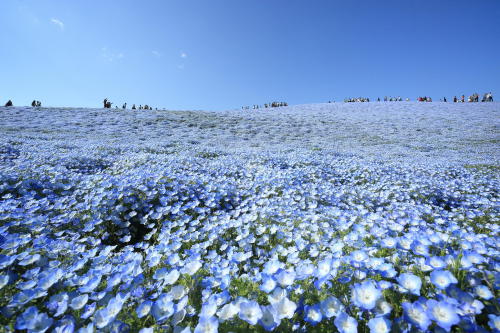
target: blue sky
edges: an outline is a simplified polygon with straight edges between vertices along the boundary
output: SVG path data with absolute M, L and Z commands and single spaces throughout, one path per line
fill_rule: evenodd
M 500 93 L 500 0 L 396 0 L 392 1 L 322 0 L 157 0 L 131 1 L 92 0 L 78 1 L 54 0 L 0 0 L 0 103 L 11 98 L 15 105 L 25 105 L 38 98 L 45 105 L 99 107 L 104 96 L 119 105 L 125 102 L 172 109 L 228 109 L 271 101 L 287 101 L 292 104 L 338 101 L 350 96 L 382 97 L 388 95 L 414 98 L 420 95 L 432 96 L 436 100 L 444 96 L 487 92 Z

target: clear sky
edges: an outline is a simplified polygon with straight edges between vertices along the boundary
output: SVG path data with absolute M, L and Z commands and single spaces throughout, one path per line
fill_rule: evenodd
M 500 0 L 277 0 L 74 0 L 0 0 L 0 104 L 11 98 L 15 105 L 29 105 L 33 99 L 41 100 L 44 105 L 99 107 L 106 96 L 118 106 L 125 102 L 171 109 L 228 109 L 271 101 L 286 101 L 290 104 L 323 102 L 357 96 L 377 97 L 387 95 L 415 98 L 420 95 L 432 96 L 436 101 L 441 97 L 492 91 L 497 100 L 500 93 Z

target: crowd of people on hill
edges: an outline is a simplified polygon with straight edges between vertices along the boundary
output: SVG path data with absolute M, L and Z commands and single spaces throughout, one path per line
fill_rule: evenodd
M 457 103 L 474 102 L 479 102 L 479 94 L 475 93 L 471 95 L 466 99 L 465 95 L 461 95 L 458 99 L 456 95 L 455 97 L 454 95 L 453 102 Z M 493 102 L 493 96 L 491 92 L 483 94 L 481 101 L 482 102 Z
M 136 105 L 134 103 L 131 108 L 133 110 L 139 109 L 140 110 L 153 110 L 153 107 L 147 105 L 141 106 L 143 105 L 139 105 L 139 107 L 136 107 Z M 113 103 L 111 102 L 106 98 L 105 98 L 103 102 L 104 109 L 105 108 L 111 108 L 111 107 Z M 122 105 L 122 109 L 127 109 L 127 103 L 125 103 Z M 115 109 L 118 109 L 118 106 L 115 106 Z M 157 108 L 156 109 L 157 111 Z
M 255 109 L 269 108 L 284 107 L 288 106 L 288 103 L 286 102 L 269 102 L 271 103 L 266 103 L 262 106 L 263 105 L 254 105 L 253 104 L 252 109 L 257 110 Z M 242 106 L 242 110 L 249 110 L 250 108 L 250 106 Z
M 461 95 L 461 97 L 454 96 L 453 101 L 455 103 L 459 102 L 463 103 L 468 102 L 479 102 L 479 94 L 475 93 L 466 99 L 465 95 Z M 255 109 L 269 108 L 284 107 L 288 106 L 288 102 L 270 102 L 263 105 L 253 105 L 252 109 L 257 110 Z M 356 102 L 370 102 L 370 99 L 366 97 L 359 97 L 355 98 L 347 98 L 343 101 L 347 103 Z M 481 102 L 493 102 L 493 96 L 491 92 L 483 94 Z M 137 107 L 134 103 L 131 108 L 133 110 L 139 109 L 140 110 L 153 110 L 153 107 L 146 105 L 140 105 Z M 404 101 L 400 96 L 396 97 L 389 97 L 385 96 L 383 102 Z M 422 102 L 432 102 L 432 98 L 428 96 L 417 97 L 417 101 Z M 103 108 L 111 108 L 113 103 L 106 97 L 103 101 Z M 41 107 L 41 102 L 37 100 L 33 100 L 31 104 L 32 107 Z M 5 105 L 5 107 L 13 107 L 13 102 L 9 99 Z M 249 110 L 251 106 L 243 106 L 241 110 Z M 127 103 L 123 103 L 122 109 L 127 109 Z M 439 101 L 447 102 L 446 96 Z M 381 102 L 381 98 L 377 98 L 377 102 Z M 114 107 L 118 110 L 118 105 Z M 405 100 L 410 101 L 407 97 Z M 159 110 L 156 107 L 155 110 Z
M 399 96 L 397 97 L 391 97 L 385 96 L 383 100 L 386 102 L 389 101 L 391 102 L 396 101 L 403 101 L 403 98 Z M 380 101 L 380 98 L 378 98 L 377 101 Z M 409 98 L 406 98 L 407 101 L 409 101 Z
M 347 103 L 356 102 L 370 102 L 370 99 L 368 98 L 363 97 L 360 97 L 356 98 L 347 98 L 343 101 Z

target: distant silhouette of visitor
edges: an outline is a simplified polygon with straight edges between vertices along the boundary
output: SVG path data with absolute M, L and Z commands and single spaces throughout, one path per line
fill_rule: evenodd
M 122 109 L 126 109 L 127 105 L 127 103 L 124 103 L 122 107 Z
M 136 110 L 136 107 L 134 103 L 131 109 L 133 110 Z
M 111 108 L 111 107 L 113 103 L 111 102 L 106 98 L 105 98 L 103 102 L 104 106 L 104 108 Z
M 9 99 L 5 105 L 5 107 L 12 107 L 13 106 L 13 102 L 10 100 Z

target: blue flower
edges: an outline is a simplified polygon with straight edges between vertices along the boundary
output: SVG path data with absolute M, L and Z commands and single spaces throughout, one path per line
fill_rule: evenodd
M 266 274 L 263 274 L 262 277 L 262 283 L 260 286 L 260 290 L 264 291 L 265 293 L 269 293 L 273 291 L 277 284 L 275 280 L 270 276 Z
M 370 280 L 367 280 L 360 284 L 355 284 L 352 290 L 351 300 L 353 304 L 364 310 L 370 310 L 374 308 L 378 300 L 382 295 L 381 291 L 377 287 L 374 282 Z
M 309 323 L 314 326 L 320 322 L 321 322 L 322 318 L 322 314 L 319 303 L 311 306 L 307 305 L 305 306 L 304 310 L 305 314 L 305 318 L 303 319 Z
M 87 283 L 78 289 L 80 293 L 89 293 L 93 291 L 99 284 L 101 280 L 101 276 L 99 275 L 93 275 L 87 282 Z
M 413 274 L 409 273 L 402 273 L 397 279 L 398 282 L 401 287 L 404 291 L 407 291 L 415 295 L 420 296 L 420 291 L 422 283 L 419 277 Z
M 295 273 L 283 269 L 279 269 L 279 271 L 274 276 L 275 280 L 280 284 L 280 286 L 284 288 L 289 286 L 294 283 L 295 277 Z
M 146 300 L 139 305 L 136 310 L 137 316 L 139 318 L 141 318 L 149 314 L 152 306 L 153 304 L 153 302 L 149 300 Z
M 277 311 L 276 310 L 273 306 L 269 305 L 267 306 L 262 307 L 262 316 L 260 320 L 259 319 L 259 324 L 264 327 L 265 330 L 270 331 L 274 330 L 275 328 L 279 326 L 281 321 L 278 317 Z
M 407 302 L 403 302 L 402 305 L 404 312 L 404 318 L 411 324 L 415 326 L 423 331 L 426 331 L 431 322 L 427 313 L 426 305 L 419 302 L 411 303 Z
M 254 301 L 245 301 L 240 304 L 239 318 L 243 320 L 252 325 L 255 325 L 262 317 L 262 311 L 258 303 Z
M 474 288 L 476 295 L 481 298 L 486 300 L 490 300 L 493 296 L 493 294 L 492 293 L 488 287 L 483 285 L 479 285 Z
M 152 306 L 151 312 L 153 316 L 157 322 L 160 322 L 168 318 L 173 315 L 174 311 L 174 304 L 171 299 L 171 297 L 167 294 L 162 294 L 154 303 L 153 308 Z
M 435 321 L 437 325 L 449 332 L 452 326 L 459 323 L 460 319 L 457 313 L 457 308 L 453 305 L 447 302 L 443 301 L 428 300 L 426 304 L 428 308 L 427 312 L 430 318 Z
M 80 308 L 84 307 L 88 300 L 88 296 L 87 294 L 83 294 L 83 295 L 76 297 L 71 301 L 70 306 L 72 309 L 77 310 L 82 309 Z
M 94 322 L 95 322 L 97 328 L 101 329 L 107 326 L 114 318 L 114 316 L 110 313 L 106 307 L 104 308 L 99 310 L 95 312 L 94 318 Z
M 211 317 L 204 317 L 200 318 L 200 319 L 197 326 L 195 327 L 194 332 L 195 333 L 217 333 L 218 331 L 218 327 L 219 323 L 217 318 L 213 316 Z
M 358 323 L 355 319 L 344 312 L 342 312 L 334 321 L 334 323 L 336 327 L 340 333 L 357 333 L 357 327 Z
M 495 333 L 500 332 L 500 316 L 495 315 L 493 314 L 489 314 L 488 317 L 489 319 L 488 324 L 489 326 Z
M 387 318 L 383 317 L 375 317 L 377 318 L 373 318 L 368 321 L 368 326 L 370 329 L 370 333 L 386 333 L 390 332 L 391 328 L 391 323 Z
M 338 316 L 345 309 L 344 305 L 335 297 L 331 296 L 330 297 L 326 299 L 321 302 L 321 310 L 324 316 L 328 318 L 335 317 L 333 316 Z
M 54 317 L 58 317 L 65 313 L 67 309 L 68 305 L 69 296 L 65 293 L 62 293 L 51 296 L 47 304 L 47 308 L 51 314 L 52 312 Z
M 451 272 L 444 270 L 434 270 L 430 275 L 431 282 L 438 288 L 441 289 L 446 289 L 450 284 L 454 284 L 458 282 Z
M 70 333 L 74 332 L 75 326 L 75 322 L 73 318 L 74 317 L 69 316 L 65 317 L 56 323 L 54 328 L 52 332 L 61 333 Z
M 97 304 L 94 302 L 95 303 L 88 304 L 85 306 L 82 314 L 80 317 L 80 318 L 85 319 L 89 318 L 94 312 Z

